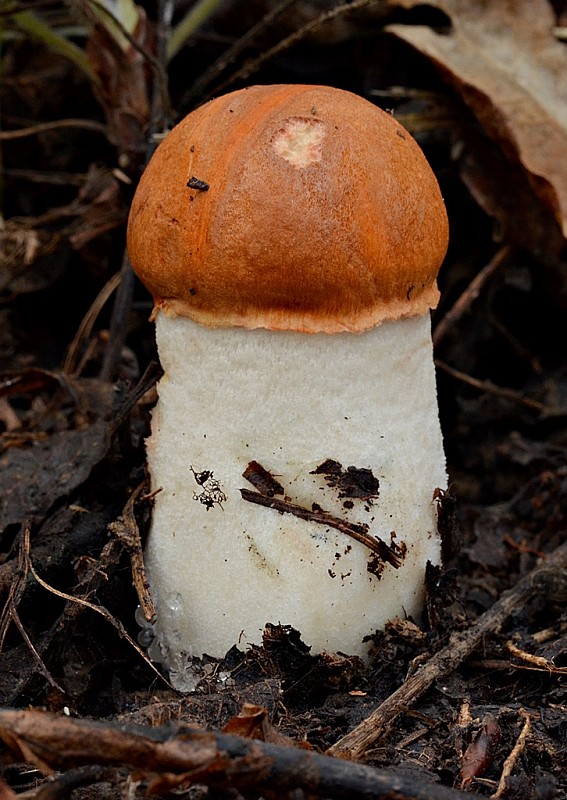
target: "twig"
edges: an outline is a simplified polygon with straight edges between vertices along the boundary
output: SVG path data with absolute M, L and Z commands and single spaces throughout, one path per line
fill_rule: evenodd
M 211 93 L 217 95 L 221 93 L 228 87 L 238 81 L 247 79 L 262 66 L 270 60 L 299 42 L 306 36 L 327 22 L 356 10 L 376 4 L 377 0 L 353 0 L 353 2 L 345 3 L 326 12 L 297 30 L 266 51 L 256 58 L 248 61 L 238 70 L 220 84 L 215 86 Z
M 31 527 L 29 523 L 25 523 L 23 527 L 23 533 L 18 552 L 18 572 L 17 577 L 11 587 L 8 599 L 2 613 L 2 618 L 0 626 L 0 651 L 2 650 L 5 638 L 10 622 L 14 623 L 37 664 L 38 668 L 51 686 L 64 694 L 63 690 L 52 677 L 29 637 L 20 619 L 17 608 L 24 594 L 29 574 L 31 570 L 30 549 Z
M 42 123 L 19 129 L 0 132 L 0 141 L 13 140 L 38 135 L 53 130 L 57 130 L 63 128 L 76 128 L 89 130 L 101 133 L 107 136 L 107 126 L 102 123 L 92 120 L 73 119 L 69 118 Z
M 511 641 L 507 641 L 506 647 L 510 654 L 525 662 L 530 667 L 523 666 L 524 669 L 531 669 L 537 671 L 543 671 L 552 674 L 560 674 L 567 675 L 567 667 L 558 667 L 546 658 L 529 653 L 522 650 L 515 645 Z
M 463 382 L 481 391 L 497 396 L 502 397 L 513 402 L 535 411 L 542 413 L 548 410 L 546 406 L 542 403 L 533 399 L 525 397 L 520 393 L 508 388 L 498 386 L 489 381 L 480 380 L 452 367 L 439 359 L 435 359 L 435 365 L 442 370 L 458 380 Z
M 192 106 L 196 100 L 202 97 L 205 90 L 240 54 L 246 48 L 286 10 L 298 0 L 283 0 L 280 4 L 264 15 L 260 20 L 238 39 L 210 66 L 196 79 L 190 89 L 183 95 L 177 106 L 184 107 Z
M 328 750 L 331 755 L 360 759 L 372 745 L 386 734 L 392 722 L 421 696 L 436 680 L 440 680 L 451 673 L 478 647 L 485 636 L 495 633 L 514 612 L 523 607 L 534 594 L 541 592 L 551 573 L 562 573 L 567 567 L 567 542 L 549 554 L 541 564 L 517 582 L 513 588 L 503 593 L 500 599 L 467 630 L 451 634 L 448 645 L 438 652 L 379 706 L 372 714 Z
M 520 710 L 520 714 L 524 719 L 524 725 L 512 750 L 506 759 L 503 766 L 501 775 L 497 789 L 491 796 L 493 798 L 500 798 L 504 793 L 506 789 L 507 779 L 511 774 L 515 766 L 517 761 L 525 746 L 526 741 L 531 729 L 531 722 L 529 714 L 525 710 Z
M 16 796 L 21 800 L 62 800 L 71 795 L 75 789 L 102 782 L 109 783 L 115 786 L 124 783 L 126 776 L 122 770 L 112 767 L 106 767 L 98 765 L 89 765 L 76 768 L 55 776 L 31 792 L 22 793 Z
M 27 520 L 23 525 L 22 541 L 20 543 L 18 550 L 18 556 L 17 573 L 10 585 L 8 596 L 0 617 L 0 652 L 2 652 L 7 632 L 12 620 L 11 609 L 16 608 L 24 594 L 29 570 L 29 552 L 30 524 Z
M 18 630 L 35 661 L 38 669 L 49 684 L 55 689 L 63 695 L 66 694 L 64 690 L 55 680 L 47 668 L 43 660 L 34 645 L 21 621 L 17 610 L 12 603 L 10 609 L 11 618 Z
M 86 173 L 50 172 L 29 169 L 5 168 L 3 173 L 7 177 L 36 183 L 66 186 L 72 186 L 81 187 L 85 184 L 87 177 Z
M 276 510 L 281 513 L 288 513 L 305 520 L 315 522 L 336 529 L 362 544 L 382 559 L 396 568 L 400 567 L 402 562 L 398 554 L 381 539 L 368 533 L 368 526 L 364 524 L 350 523 L 321 510 L 311 510 L 291 503 L 285 500 L 260 494 L 243 487 L 240 491 L 243 499 L 252 503 Z
M 479 295 L 481 290 L 490 277 L 504 264 L 510 255 L 511 249 L 507 244 L 499 249 L 490 261 L 479 272 L 452 306 L 438 322 L 432 334 L 433 343 L 436 348 L 459 320 L 468 310 Z
M 29 567 L 31 573 L 39 585 L 40 585 L 49 592 L 65 600 L 70 603 L 74 603 L 90 609 L 100 615 L 113 626 L 120 636 L 127 641 L 155 674 L 169 686 L 173 688 L 148 657 L 141 648 L 128 633 L 123 624 L 104 607 L 100 605 L 94 604 L 83 598 L 79 597 L 75 597 L 53 587 L 43 580 L 36 572 L 31 561 Z
M 253 789 L 255 793 L 286 793 L 300 788 L 308 795 L 340 800 L 462 800 L 470 796 L 457 790 L 390 771 L 381 770 L 301 749 L 180 725 L 151 728 L 141 727 L 123 728 L 35 711 L 2 710 L 0 714 L 0 738 L 16 759 L 31 761 L 41 768 L 61 770 L 91 764 L 123 766 L 136 773 L 136 778 L 151 781 L 149 793 L 169 794 L 177 788 L 198 784 L 213 786 L 217 789 Z

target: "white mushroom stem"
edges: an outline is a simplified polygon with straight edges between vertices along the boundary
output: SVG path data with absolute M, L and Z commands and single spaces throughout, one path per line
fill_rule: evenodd
M 337 651 L 364 656 L 368 650 L 362 639 L 396 616 L 418 615 L 423 604 L 425 562 L 439 563 L 440 551 L 434 490 L 446 486 L 445 460 L 438 416 L 429 315 L 388 323 L 361 334 L 306 334 L 260 330 L 205 328 L 187 319 L 157 314 L 157 337 L 160 360 L 164 369 L 148 447 L 148 463 L 157 494 L 145 560 L 158 612 L 156 631 L 168 661 L 174 652 L 222 657 L 232 645 L 260 644 L 265 623 L 292 625 L 314 652 Z M 242 489 L 263 494 L 242 475 L 251 461 L 263 467 L 281 484 L 285 494 L 273 495 L 279 506 L 299 506 L 316 516 L 326 512 L 341 521 L 368 528 L 368 534 L 392 545 L 400 560 L 399 568 L 385 562 L 380 577 L 367 569 L 373 555 L 369 548 L 338 528 L 243 499 Z M 368 497 L 344 497 L 344 473 L 371 486 Z M 332 487 L 333 477 L 316 469 L 329 460 L 342 465 Z M 372 472 L 353 473 L 349 467 Z

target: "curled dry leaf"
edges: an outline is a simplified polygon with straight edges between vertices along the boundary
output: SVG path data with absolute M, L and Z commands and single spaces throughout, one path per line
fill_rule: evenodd
M 478 119 L 487 135 L 496 142 L 508 159 L 521 165 L 534 192 L 552 212 L 563 232 L 567 236 L 567 163 L 564 157 L 567 144 L 567 49 L 555 39 L 553 32 L 555 21 L 551 6 L 546 0 L 517 0 L 513 3 L 490 0 L 432 0 L 427 5 L 434 6 L 448 15 L 452 26 L 449 32 L 438 33 L 427 27 L 395 24 L 386 29 L 427 55 L 459 93 Z M 414 0 L 395 0 L 394 5 L 410 8 L 422 4 Z
M 254 739 L 290 747 L 297 746 L 297 743 L 278 731 L 268 720 L 268 712 L 264 707 L 246 702 L 242 705 L 241 710 L 238 715 L 231 718 L 223 729 L 223 732 L 241 736 L 250 739 Z

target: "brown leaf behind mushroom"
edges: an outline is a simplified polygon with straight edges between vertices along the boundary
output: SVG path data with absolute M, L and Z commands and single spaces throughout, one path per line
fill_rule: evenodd
M 534 192 L 552 212 L 562 229 L 567 235 L 567 163 L 564 157 L 567 146 L 567 49 L 552 36 L 555 21 L 551 6 L 546 0 L 436 0 L 428 3 L 450 16 L 451 32 L 438 33 L 425 26 L 391 25 L 386 29 L 416 48 L 430 58 L 459 93 L 478 119 L 488 136 L 497 142 L 507 158 L 522 165 Z M 422 4 L 413 0 L 395 0 L 394 5 L 410 8 Z

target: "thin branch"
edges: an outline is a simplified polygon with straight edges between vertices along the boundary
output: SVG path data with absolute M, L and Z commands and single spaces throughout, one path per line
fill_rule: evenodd
M 278 498 L 266 496 L 242 487 L 240 490 L 243 500 L 276 510 L 281 513 L 288 513 L 305 520 L 331 527 L 343 533 L 367 547 L 372 552 L 394 567 L 399 568 L 402 562 L 400 556 L 380 538 L 370 535 L 366 524 L 350 523 L 322 510 L 311 510 Z
M 520 710 L 520 714 L 524 719 L 524 724 L 516 742 L 512 750 L 506 759 L 503 766 L 501 775 L 497 789 L 491 796 L 493 798 L 501 798 L 506 792 L 507 784 L 507 780 L 511 775 L 519 757 L 523 751 L 529 734 L 531 730 L 531 720 L 529 715 L 525 710 Z
M 30 551 L 31 527 L 27 522 L 24 526 L 23 534 L 18 553 L 18 574 L 15 582 L 11 587 L 8 599 L 2 613 L 2 621 L 0 627 L 0 651 L 1 651 L 10 622 L 13 622 L 31 653 L 40 671 L 53 688 L 64 694 L 64 690 L 60 687 L 51 675 L 33 644 L 19 617 L 18 606 L 24 594 L 29 574 L 31 570 Z
M 434 330 L 432 336 L 434 346 L 437 347 L 466 312 L 478 297 L 482 289 L 491 276 L 495 274 L 508 259 L 512 249 L 506 245 L 499 249 L 490 261 L 479 272 L 451 307 L 439 321 Z
M 58 684 L 50 673 L 34 645 L 30 638 L 21 621 L 16 608 L 13 603 L 10 606 L 10 612 L 11 618 L 18 630 L 30 652 L 31 652 L 39 670 L 49 684 L 63 695 L 65 694 L 65 690 Z
M 561 574 L 567 567 L 567 541 L 545 557 L 544 561 L 527 575 L 520 579 L 513 588 L 503 593 L 500 599 L 467 630 L 452 634 L 448 644 L 412 675 L 367 718 L 328 750 L 330 755 L 360 759 L 368 749 L 386 734 L 394 720 L 416 702 L 434 683 L 452 673 L 482 642 L 483 638 L 498 631 L 510 616 L 525 606 L 532 596 L 543 591 L 554 575 Z
M 68 118 L 41 123 L 15 130 L 3 131 L 0 132 L 0 141 L 5 141 L 19 139 L 37 135 L 54 130 L 69 128 L 75 128 L 94 131 L 107 136 L 107 125 L 93 120 Z
M 443 361 L 436 359 L 435 364 L 437 367 L 461 382 L 465 383 L 480 391 L 504 398 L 510 401 L 523 406 L 531 410 L 541 413 L 550 411 L 544 404 L 531 398 L 526 398 L 520 393 L 508 388 L 498 386 L 489 381 L 477 379 L 463 372 L 452 367 Z
M 247 79 L 267 62 L 296 44 L 308 35 L 326 23 L 352 11 L 375 5 L 378 0 L 353 0 L 353 2 L 343 4 L 322 14 L 318 17 L 297 30 L 266 51 L 256 58 L 248 61 L 237 71 L 220 84 L 215 86 L 211 93 L 217 95 L 223 92 L 228 87 L 238 81 Z
M 12 617 L 11 608 L 17 608 L 24 594 L 29 572 L 29 557 L 31 530 L 31 526 L 28 520 L 23 525 L 22 538 L 19 545 L 18 552 L 18 557 L 17 574 L 10 586 L 8 597 L 0 618 L 0 652 L 2 652 L 5 639 Z
M 178 105 L 184 107 L 192 106 L 196 100 L 202 97 L 207 87 L 229 66 L 235 61 L 245 48 L 251 45 L 257 37 L 263 33 L 282 13 L 297 2 L 297 0 L 285 0 L 264 15 L 260 20 L 238 39 L 210 66 L 196 79 L 190 89 L 184 93 Z
M 11 178 L 37 183 L 56 185 L 83 187 L 88 176 L 84 173 L 49 172 L 37 170 L 12 168 L 5 168 L 4 175 Z
M 45 589 L 51 593 L 71 603 L 83 606 L 90 609 L 100 615 L 115 628 L 119 635 L 129 643 L 155 674 L 169 686 L 173 688 L 140 647 L 128 633 L 122 623 L 111 614 L 107 609 L 102 606 L 94 604 L 80 597 L 75 597 L 53 587 L 43 580 L 36 572 L 31 561 L 29 567 L 31 573 L 37 582 Z
M 0 714 L 0 738 L 16 760 L 24 757 L 41 768 L 63 770 L 88 764 L 125 767 L 136 774 L 138 780 L 150 780 L 150 793 L 167 795 L 179 788 L 202 784 L 225 790 L 239 789 L 260 794 L 281 795 L 299 789 L 309 795 L 338 800 L 464 800 L 470 795 L 434 782 L 428 783 L 411 775 L 378 769 L 319 754 L 313 751 L 181 725 L 157 727 L 120 727 L 36 711 L 2 710 Z
M 551 661 L 543 657 L 526 652 L 517 647 L 512 641 L 507 641 L 506 646 L 511 655 L 525 662 L 525 666 L 521 668 L 546 672 L 549 674 L 558 674 L 567 675 L 567 667 L 558 667 Z M 516 666 L 515 664 L 510 666 Z

